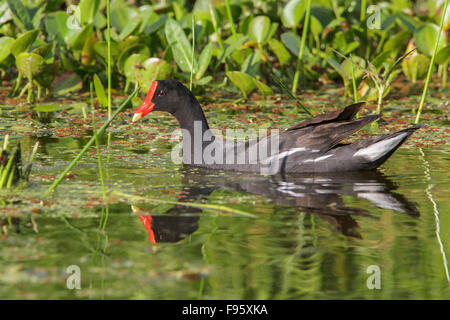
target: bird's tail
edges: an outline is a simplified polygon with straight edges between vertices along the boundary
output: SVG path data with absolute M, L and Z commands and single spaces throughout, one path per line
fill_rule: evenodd
M 399 147 L 418 129 L 422 127 L 422 125 L 418 125 L 389 134 L 379 136 L 363 140 L 355 144 L 357 150 L 352 157 L 361 157 L 366 160 L 365 169 L 375 169 L 387 160 L 395 151 Z

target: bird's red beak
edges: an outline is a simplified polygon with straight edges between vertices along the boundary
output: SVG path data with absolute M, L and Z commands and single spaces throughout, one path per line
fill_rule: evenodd
M 153 81 L 146 97 L 144 101 L 141 105 L 136 111 L 132 119 L 132 122 L 136 122 L 149 113 L 154 109 L 154 104 L 152 101 L 155 92 L 157 87 L 158 83 L 157 81 Z

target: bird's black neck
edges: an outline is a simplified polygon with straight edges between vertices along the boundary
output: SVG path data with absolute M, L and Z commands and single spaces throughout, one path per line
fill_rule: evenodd
M 189 98 L 182 102 L 187 105 L 178 108 L 173 114 L 177 120 L 182 130 L 183 142 L 183 162 L 187 164 L 198 164 L 203 163 L 203 149 L 216 139 L 210 130 L 204 113 L 199 103 L 193 94 L 189 92 Z

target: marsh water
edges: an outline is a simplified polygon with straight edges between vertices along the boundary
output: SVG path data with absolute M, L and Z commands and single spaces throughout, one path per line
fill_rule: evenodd
M 104 205 L 95 150 L 93 146 L 50 197 L 42 198 L 43 193 L 53 180 L 71 161 L 92 135 L 91 120 L 84 120 L 76 107 L 45 113 L 3 105 L 0 132 L 11 134 L 11 143 L 21 142 L 25 158 L 36 141 L 41 142 L 28 185 L 1 191 L 0 219 L 2 226 L 0 241 L 0 299 L 339 299 L 450 299 L 449 261 L 450 257 L 450 152 L 447 110 L 442 98 L 435 98 L 425 119 L 430 125 L 399 149 L 379 170 L 372 172 L 275 176 L 200 170 L 171 163 L 170 152 L 174 144 L 169 138 L 177 125 L 169 115 L 156 114 L 137 125 L 130 124 L 132 110 L 128 111 L 111 126 L 101 140 L 102 163 L 107 195 Z M 271 104 L 251 102 L 244 107 L 237 107 L 229 102 L 206 106 L 206 113 L 213 127 L 285 127 L 302 119 L 304 115 L 293 115 L 292 106 L 278 101 Z M 396 130 L 392 125 L 408 126 L 411 117 L 409 100 L 387 106 L 387 125 L 372 133 L 367 127 L 359 137 Z M 74 268 L 79 268 L 80 289 L 70 289 L 74 284 Z M 331 108 L 319 105 L 315 113 Z M 105 112 L 97 114 L 99 123 Z M 377 274 L 380 282 L 374 286 Z

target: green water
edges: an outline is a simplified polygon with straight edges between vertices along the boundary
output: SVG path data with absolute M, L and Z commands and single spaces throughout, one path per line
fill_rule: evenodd
M 447 135 L 443 143 L 419 147 L 412 141 L 401 148 L 375 173 L 277 177 L 221 172 L 205 172 L 173 164 L 170 159 L 170 134 L 177 126 L 169 116 L 157 114 L 137 126 L 129 124 L 130 111 L 111 128 L 111 147 L 106 149 L 107 137 L 102 138 L 102 157 L 106 179 L 108 211 L 105 231 L 99 229 L 100 215 L 105 218 L 94 147 L 83 159 L 52 195 L 41 202 L 41 194 L 90 138 L 90 121 L 84 122 L 78 113 L 76 122 L 65 114 L 56 113 L 51 121 L 46 123 L 3 108 L 0 130 L 13 134 L 11 143 L 20 142 L 26 155 L 37 140 L 40 145 L 29 184 L 24 188 L 1 192 L 0 220 L 2 225 L 0 240 L 0 299 L 330 299 L 450 299 L 448 260 L 450 256 L 450 177 L 449 169 L 450 149 Z M 276 125 L 281 128 L 298 120 L 284 113 L 274 118 L 266 108 L 258 112 L 264 116 L 258 118 L 253 111 L 231 111 L 225 106 L 220 109 L 207 108 L 207 115 L 218 128 L 232 122 L 234 127 Z M 68 289 L 66 282 L 70 274 L 65 271 L 73 264 L 80 268 L 81 289 Z M 379 267 L 381 289 L 369 289 L 367 268 L 374 265 Z M 222 205 L 235 212 L 198 208 L 182 203 Z M 165 204 L 142 201 L 146 198 L 168 200 Z M 58 127 L 77 127 L 66 136 Z M 140 217 L 150 220 L 151 228 L 147 230 Z

